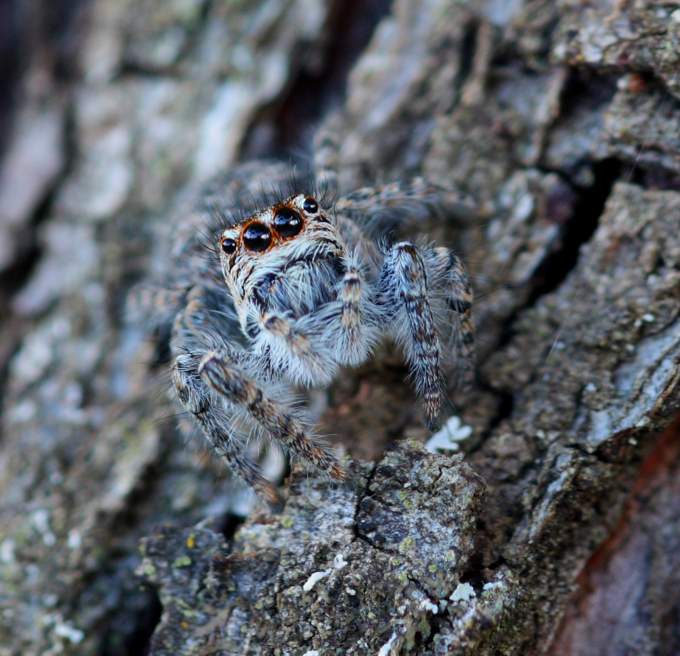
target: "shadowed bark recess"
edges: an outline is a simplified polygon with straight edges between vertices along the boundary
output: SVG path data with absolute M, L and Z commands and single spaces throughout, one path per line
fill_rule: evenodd
M 413 654 L 676 654 L 680 649 L 680 588 L 678 584 L 680 428 L 680 9 L 651 3 L 493 2 L 434 0 L 352 3 L 318 0 L 258 2 L 94 0 L 64 4 L 63 21 L 33 3 L 10 3 L 2 31 L 23 55 L 4 67 L 8 92 L 2 103 L 0 179 L 0 656 L 59 654 L 245 655 Z M 252 156 L 280 155 L 334 169 L 342 190 L 421 174 L 464 200 L 466 210 L 410 230 L 455 247 L 473 273 L 479 351 L 476 384 L 469 393 L 452 393 L 451 419 L 433 446 L 399 354 L 389 346 L 314 398 L 324 410 L 319 425 L 342 450 L 352 477 L 342 486 L 294 462 L 284 487 L 288 499 L 279 515 L 257 505 L 195 441 L 188 443 L 176 432 L 176 410 L 167 396 L 167 338 L 124 316 L 130 287 L 167 272 L 167 235 L 190 221 L 187 213 L 208 178 Z

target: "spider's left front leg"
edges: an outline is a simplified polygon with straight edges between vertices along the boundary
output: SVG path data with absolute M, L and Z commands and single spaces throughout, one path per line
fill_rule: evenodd
M 400 242 L 393 246 L 385 257 L 379 279 L 380 302 L 386 310 L 387 318 L 395 324 L 396 337 L 403 346 L 417 389 L 424 401 L 428 427 L 433 428 L 442 404 L 443 386 L 440 368 L 440 343 L 428 297 L 427 270 L 422 256 L 417 247 L 409 242 Z

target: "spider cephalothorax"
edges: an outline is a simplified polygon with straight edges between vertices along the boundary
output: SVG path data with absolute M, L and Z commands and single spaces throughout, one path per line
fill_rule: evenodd
M 172 297 L 175 307 L 171 344 L 174 386 L 180 403 L 193 416 L 211 444 L 247 482 L 272 502 L 278 497 L 275 490 L 246 456 L 245 444 L 252 435 L 271 439 L 341 480 L 346 475 L 330 449 L 314 435 L 305 411 L 290 400 L 295 387 L 324 386 L 334 379 L 340 366 L 356 366 L 370 357 L 374 345 L 383 337 L 392 337 L 402 346 L 430 426 L 440 412 L 444 390 L 442 364 L 449 359 L 469 378 L 473 347 L 471 312 L 472 294 L 460 260 L 448 248 L 416 245 L 406 240 L 381 247 L 360 227 L 362 216 L 393 221 L 412 216 L 420 218 L 439 209 L 437 191 L 422 181 L 360 190 L 329 204 L 308 189 L 294 189 L 253 200 L 247 165 L 222 182 L 222 192 L 210 200 L 219 207 L 217 228 L 206 211 L 197 220 L 214 232 L 214 258 L 207 261 L 196 257 L 201 245 L 189 230 L 175 251 L 178 258 Z M 279 165 L 269 165 L 272 177 L 281 172 Z
M 272 372 L 285 373 L 288 380 L 303 385 L 324 384 L 332 380 L 339 365 L 356 364 L 364 359 L 375 340 L 376 318 L 365 308 L 360 326 L 358 313 L 361 300 L 360 275 L 356 260 L 331 217 L 312 195 L 298 194 L 224 229 L 219 239 L 222 272 L 233 301 L 241 328 L 251 341 L 251 350 Z

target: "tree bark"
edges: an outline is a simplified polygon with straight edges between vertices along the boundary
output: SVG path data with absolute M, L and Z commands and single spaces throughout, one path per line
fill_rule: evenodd
M 61 654 L 317 654 L 680 654 L 680 7 L 637 0 L 624 2 L 399 0 L 258 2 L 65 0 L 50 9 L 16 1 L 4 9 L 16 65 L 5 66 L 7 95 L 0 109 L 0 393 L 3 407 L 0 448 L 0 655 Z M 361 370 L 345 372 L 326 393 L 320 431 L 333 434 L 353 476 L 342 486 L 294 463 L 280 515 L 253 504 L 217 462 L 179 436 L 167 386 L 167 337 L 124 317 L 130 287 L 163 274 L 169 265 L 166 234 L 181 227 L 185 211 L 213 175 L 254 157 L 312 158 L 318 126 L 341 142 L 336 151 L 316 150 L 316 163 L 336 170 L 342 190 L 420 175 L 458 195 L 471 210 L 415 227 L 412 233 L 455 246 L 473 274 L 479 355 L 475 389 L 454 396 L 448 427 L 434 444 L 425 428 L 398 352 L 387 345 Z

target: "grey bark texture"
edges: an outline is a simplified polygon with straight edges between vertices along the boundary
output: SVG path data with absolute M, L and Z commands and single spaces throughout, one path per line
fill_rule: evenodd
M 0 655 L 112 654 L 193 655 L 486 654 L 678 655 L 680 646 L 680 3 L 633 0 L 388 1 L 64 0 L 55 3 L 13 2 L 3 8 L 6 96 L 0 105 L 0 396 Z M 323 394 L 320 430 L 332 435 L 353 475 L 342 486 L 294 462 L 281 514 L 274 514 L 245 497 L 219 463 L 179 436 L 169 394 L 165 337 L 124 318 L 127 294 L 134 284 L 162 275 L 168 262 L 163 235 L 176 229 L 206 180 L 241 161 L 263 156 L 310 161 L 318 125 L 335 134 L 341 147 L 316 157 L 336 171 L 342 189 L 421 175 L 466 199 L 473 212 L 417 227 L 415 233 L 454 246 L 470 267 L 475 286 L 479 359 L 475 389 L 455 396 L 449 444 L 433 450 L 399 353 L 387 345 L 361 370 L 347 372 Z

